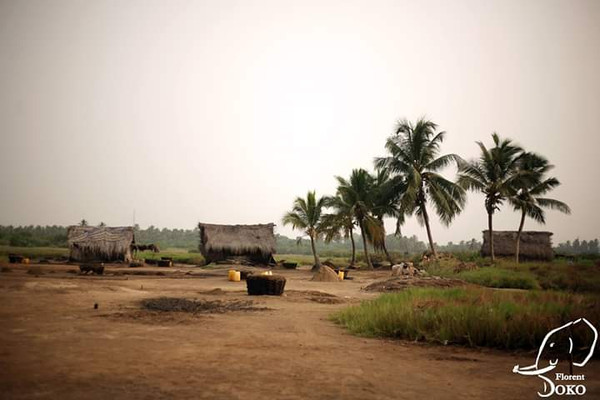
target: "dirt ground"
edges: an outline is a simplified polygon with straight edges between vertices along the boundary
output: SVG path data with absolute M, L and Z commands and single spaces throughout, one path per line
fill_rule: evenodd
M 4 266 L 0 278 L 0 399 L 13 399 L 243 399 L 534 399 L 541 388 L 541 379 L 512 374 L 513 365 L 532 365 L 536 354 L 521 354 L 419 344 L 393 340 L 367 339 L 353 336 L 327 319 L 331 313 L 346 306 L 379 295 L 359 290 L 375 279 L 387 276 L 389 272 L 354 272 L 355 280 L 336 283 L 311 282 L 309 270 L 279 270 L 288 280 L 284 297 L 251 297 L 258 310 L 229 312 L 217 314 L 168 313 L 144 310 L 139 306 L 143 299 L 165 296 L 204 300 L 248 300 L 244 283 L 227 282 L 227 268 L 211 270 L 179 266 L 172 268 L 144 268 L 108 267 L 105 276 L 83 276 L 73 272 L 76 265 Z M 585 367 L 587 398 L 600 398 L 600 365 L 594 359 Z

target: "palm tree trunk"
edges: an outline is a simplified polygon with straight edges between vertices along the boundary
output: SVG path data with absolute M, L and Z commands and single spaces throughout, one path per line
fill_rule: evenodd
M 390 265 L 394 265 L 394 263 L 387 248 L 386 241 L 385 242 L 386 237 L 385 232 L 383 219 L 382 218 L 378 218 L 379 222 L 380 223 L 382 228 L 383 234 L 382 248 Z
M 364 249 L 365 258 L 367 263 L 367 268 L 371 270 L 373 269 L 373 265 L 372 265 L 368 250 L 367 241 L 365 233 L 364 226 L 363 222 L 361 221 L 359 225 L 360 225 L 361 233 Z
M 351 258 L 350 265 L 353 266 L 355 265 L 356 257 L 355 258 L 356 252 L 355 243 L 353 235 L 353 230 L 351 227 L 349 231 L 350 241 L 351 239 L 352 253 Z
M 390 264 L 390 265 L 394 265 L 394 263 L 390 254 L 387 249 L 385 242 L 383 244 L 383 249 L 387 259 Z
M 312 235 L 310 236 L 311 242 L 311 248 L 313 253 L 314 259 L 314 264 L 312 270 L 315 271 L 321 268 L 321 265 L 320 260 L 317 254 L 314 239 Z
M 423 214 L 423 218 L 426 228 L 428 239 L 433 257 L 437 259 L 437 253 L 433 242 L 430 225 L 429 224 L 429 220 L 426 208 L 424 204 L 422 206 Z
M 517 231 L 516 244 L 516 252 L 515 250 L 516 261 L 517 265 L 519 263 L 520 245 L 520 241 L 521 235 L 524 225 L 524 223 L 526 215 L 525 211 L 523 209 L 518 232 Z
M 489 242 L 489 248 L 491 257 L 491 261 L 493 262 L 495 261 L 494 248 L 493 227 L 492 222 L 492 218 L 493 214 L 490 212 L 488 212 L 488 222 Z

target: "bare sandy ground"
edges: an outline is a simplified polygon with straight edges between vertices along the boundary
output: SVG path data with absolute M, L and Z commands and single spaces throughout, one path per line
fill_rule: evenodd
M 235 283 L 225 280 L 226 270 L 202 271 L 196 268 L 153 268 L 135 269 L 111 267 L 106 272 L 166 273 L 162 276 L 135 275 L 81 276 L 66 272 L 76 267 L 43 265 L 39 276 L 25 273 L 31 266 L 11 266 L 12 272 L 0 272 L 0 399 L 11 399 L 391 399 L 534 399 L 542 384 L 538 378 L 518 376 L 510 372 L 515 364 L 530 365 L 536 355 L 417 344 L 408 342 L 355 337 L 329 321 L 328 316 L 336 310 L 377 295 L 360 291 L 361 287 L 386 273 L 359 273 L 356 280 L 337 283 L 310 282 L 310 271 L 281 271 L 288 279 L 285 296 L 252 298 L 263 311 L 239 311 L 222 314 L 194 315 L 179 313 L 154 313 L 141 310 L 139 302 L 145 298 L 168 296 L 216 300 L 246 299 L 245 282 Z M 600 398 L 600 367 L 595 359 L 585 367 L 587 398 Z

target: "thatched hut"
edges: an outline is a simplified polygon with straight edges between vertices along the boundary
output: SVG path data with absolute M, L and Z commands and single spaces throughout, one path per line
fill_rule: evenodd
M 522 231 L 520 241 L 520 258 L 532 260 L 552 260 L 554 256 L 551 240 L 552 232 L 538 231 Z M 515 256 L 517 231 L 494 231 L 494 251 L 496 256 Z M 489 230 L 483 231 L 483 244 L 481 250 L 481 256 L 490 256 L 489 245 Z
M 199 248 L 207 263 L 232 259 L 238 259 L 246 260 L 252 263 L 261 264 L 268 264 L 272 262 L 275 251 L 276 243 L 273 230 L 275 224 L 239 225 L 221 225 L 200 223 L 198 226 L 200 237 L 200 244 Z
M 77 226 L 70 226 L 67 231 L 68 241 L 70 252 L 70 260 L 82 262 L 106 262 L 117 261 L 130 262 L 132 259 L 132 245 L 135 241 L 134 236 L 134 231 L 132 227 L 99 227 Z

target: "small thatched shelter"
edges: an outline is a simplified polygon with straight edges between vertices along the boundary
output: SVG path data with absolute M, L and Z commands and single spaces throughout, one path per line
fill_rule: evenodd
M 70 252 L 70 260 L 82 262 L 106 262 L 117 261 L 130 262 L 132 259 L 132 245 L 135 241 L 134 236 L 134 231 L 132 227 L 99 227 L 77 226 L 70 226 L 67 233 Z
M 200 223 L 198 226 L 200 237 L 200 244 L 199 248 L 207 263 L 218 261 L 224 261 L 230 259 L 245 259 L 253 263 L 260 264 L 268 264 L 272 262 L 275 251 L 276 243 L 273 230 L 275 224 L 239 225 L 221 225 Z
M 520 258 L 534 260 L 552 260 L 554 256 L 551 240 L 552 232 L 538 231 L 522 231 L 520 241 Z M 515 256 L 517 231 L 494 231 L 494 251 L 496 256 Z M 483 244 L 481 250 L 481 256 L 490 256 L 489 245 L 489 230 L 483 231 Z

